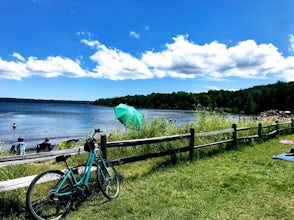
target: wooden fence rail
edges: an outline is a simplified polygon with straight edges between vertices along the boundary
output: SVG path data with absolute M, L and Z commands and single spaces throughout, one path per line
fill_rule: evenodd
M 163 142 L 167 142 L 185 139 L 189 139 L 189 143 L 188 146 L 184 146 L 174 149 L 170 149 L 163 151 L 138 156 L 134 156 L 110 160 L 109 162 L 116 166 L 117 165 L 143 160 L 150 158 L 160 157 L 188 151 L 190 159 L 192 160 L 194 156 L 194 150 L 210 146 L 224 144 L 230 144 L 234 146 L 240 141 L 248 139 L 257 139 L 270 138 L 277 135 L 281 132 L 288 131 L 288 133 L 294 133 L 294 118 L 289 122 L 280 123 L 277 121 L 272 125 L 262 126 L 261 122 L 257 125 L 259 126 L 238 128 L 236 124 L 232 124 L 232 128 L 221 130 L 196 133 L 193 128 L 190 129 L 190 133 L 168 136 L 129 140 L 110 142 L 106 142 L 106 136 L 102 135 L 100 144 L 103 156 L 103 157 L 107 159 L 107 149 L 119 147 L 140 146 L 147 144 L 154 144 Z M 24 156 L 9 156 L 0 158 L 0 168 L 6 166 L 51 160 L 55 159 L 57 155 L 68 154 L 76 154 L 85 153 L 83 147 L 64 150 L 33 154 L 28 154 Z M 0 182 L 0 192 L 8 191 L 24 187 L 27 187 L 35 176 L 36 175 L 24 177 Z M 226 135 L 225 139 L 208 143 L 198 144 L 197 146 L 197 138 L 211 136 L 215 136 L 218 135 Z M 251 135 L 246 135 L 242 136 L 242 132 L 250 131 L 252 130 L 257 130 L 257 134 Z M 228 140 L 228 134 L 230 137 Z

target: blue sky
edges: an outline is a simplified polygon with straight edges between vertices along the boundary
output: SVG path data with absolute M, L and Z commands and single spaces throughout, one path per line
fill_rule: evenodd
M 211 90 L 235 90 L 273 83 L 280 81 L 287 82 L 294 81 L 294 0 L 288 0 L 180 0 L 30 0 L 1 0 L 0 5 L 0 97 L 73 100 L 93 100 L 104 98 L 138 94 L 167 93 L 182 91 L 199 93 Z

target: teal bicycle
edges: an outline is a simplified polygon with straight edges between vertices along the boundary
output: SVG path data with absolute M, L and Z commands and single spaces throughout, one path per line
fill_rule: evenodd
M 106 198 L 111 199 L 118 197 L 120 190 L 120 178 L 114 166 L 101 157 L 101 150 L 94 137 L 96 133 L 102 132 L 96 128 L 92 136 L 86 140 L 79 139 L 69 140 L 77 142 L 81 140 L 84 141 L 84 150 L 89 152 L 87 160 L 83 170 L 82 174 L 78 174 L 80 169 L 76 168 L 71 168 L 66 160 L 72 155 L 68 154 L 62 155 L 56 157 L 56 162 L 64 162 L 67 168 L 65 171 L 55 170 L 48 170 L 36 176 L 33 180 L 28 188 L 26 196 L 26 204 L 27 208 L 34 218 L 39 220 L 44 219 L 58 219 L 65 216 L 69 211 L 86 199 L 90 193 L 91 187 L 95 187 L 97 185 L 99 190 L 101 191 Z M 95 174 L 94 182 L 90 181 L 91 171 L 95 170 Z M 98 147 L 98 152 L 94 149 Z

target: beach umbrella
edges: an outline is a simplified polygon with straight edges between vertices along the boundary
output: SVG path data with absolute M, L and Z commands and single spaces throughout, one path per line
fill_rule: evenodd
M 144 120 L 142 116 L 134 107 L 124 104 L 120 104 L 114 108 L 115 115 L 118 120 L 124 125 L 128 128 L 135 129 L 139 129 L 143 127 L 144 125 Z

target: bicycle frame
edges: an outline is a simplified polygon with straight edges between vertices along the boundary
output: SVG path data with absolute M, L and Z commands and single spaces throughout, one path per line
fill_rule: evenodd
M 72 182 L 74 185 L 75 186 L 85 185 L 86 186 L 88 185 L 89 179 L 91 173 L 91 169 L 93 165 L 95 158 L 97 158 L 101 161 L 103 166 L 106 167 L 106 164 L 103 158 L 93 150 L 90 150 L 87 160 L 82 177 L 78 180 L 77 179 L 73 171 L 73 168 L 69 167 L 68 163 L 66 161 L 66 163 L 68 170 L 65 174 L 60 183 L 57 187 L 55 191 L 56 195 L 61 196 L 70 195 L 74 192 L 67 192 L 59 193 L 60 189 L 62 189 L 63 186 L 67 179 L 71 177 L 72 181 Z M 107 173 L 111 180 L 113 178 L 109 172 L 108 169 L 106 169 Z M 101 172 L 102 175 L 105 181 L 106 178 L 103 172 Z

